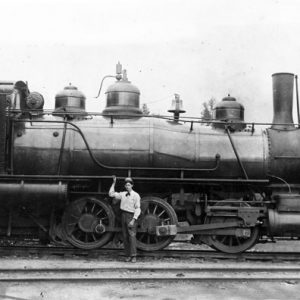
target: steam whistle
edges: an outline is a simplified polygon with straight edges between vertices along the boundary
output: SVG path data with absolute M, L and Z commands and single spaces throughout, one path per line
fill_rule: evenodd
M 174 121 L 177 122 L 179 121 L 179 117 L 181 113 L 185 113 L 187 111 L 183 110 L 183 103 L 181 99 L 180 100 L 180 95 L 175 93 L 175 95 L 174 93 L 175 99 L 172 100 L 172 105 L 171 109 L 168 110 L 168 112 L 172 112 L 174 115 Z
M 116 76 L 115 76 L 117 80 L 121 80 L 122 78 L 122 65 L 119 61 L 116 66 Z
M 126 71 L 125 69 L 123 72 L 122 68 L 122 65 L 119 61 L 116 65 L 116 75 L 108 75 L 104 76 L 101 82 L 99 90 L 97 96 L 94 98 L 98 98 L 100 95 L 102 89 L 103 83 L 106 78 L 116 78 L 118 82 L 119 81 L 123 78 L 124 78 Z M 127 74 L 126 77 L 127 79 Z M 123 73 L 123 76 L 122 74 Z

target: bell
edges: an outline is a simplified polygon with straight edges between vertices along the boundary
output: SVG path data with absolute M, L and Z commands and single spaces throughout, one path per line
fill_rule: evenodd
M 167 111 L 170 112 L 174 113 L 174 120 L 177 121 L 179 120 L 180 113 L 185 113 L 186 111 L 182 109 L 183 107 L 183 103 L 181 99 L 179 94 L 173 94 L 175 95 L 175 99 L 172 100 L 172 108 Z

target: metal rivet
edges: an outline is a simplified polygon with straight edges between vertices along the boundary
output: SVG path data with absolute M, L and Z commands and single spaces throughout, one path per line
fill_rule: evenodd
M 20 131 L 18 131 L 17 134 L 18 137 L 21 137 L 22 136 L 22 132 Z
M 53 134 L 54 137 L 58 137 L 59 135 L 59 134 L 56 130 Z

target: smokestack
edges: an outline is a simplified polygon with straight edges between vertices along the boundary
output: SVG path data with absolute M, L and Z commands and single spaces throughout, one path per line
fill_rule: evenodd
M 293 105 L 293 94 L 294 78 L 294 74 L 290 73 L 276 73 L 272 75 L 273 85 L 273 107 L 274 113 L 273 120 L 271 128 L 278 130 L 289 130 L 294 129 L 292 113 Z M 277 124 L 290 124 L 288 125 L 275 125 Z

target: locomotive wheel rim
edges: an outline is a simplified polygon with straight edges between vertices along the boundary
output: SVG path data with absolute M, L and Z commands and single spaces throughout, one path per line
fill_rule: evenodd
M 237 254 L 245 251 L 255 245 L 259 237 L 259 227 L 253 227 L 249 230 L 251 230 L 250 237 L 248 238 L 232 236 L 220 236 L 214 235 L 209 237 L 209 245 L 213 248 L 222 252 L 232 254 Z M 239 220 L 238 218 L 230 217 L 210 217 L 208 223 L 224 223 Z M 220 202 L 215 205 L 228 205 L 228 203 Z M 243 203 L 243 206 L 250 206 L 246 203 Z
M 83 197 L 71 203 L 64 213 L 63 220 L 63 228 L 68 242 L 74 246 L 83 249 L 95 249 L 101 247 L 110 241 L 113 235 L 113 232 L 98 233 L 94 231 L 96 224 L 101 222 L 105 227 L 114 227 L 115 223 L 115 217 L 112 208 L 105 201 L 92 197 Z M 89 222 L 87 222 L 83 225 L 84 220 L 87 215 Z M 87 223 L 91 223 L 90 228 L 87 228 Z
M 160 237 L 155 235 L 155 226 L 164 224 L 165 225 L 175 225 L 178 223 L 176 214 L 172 206 L 162 199 L 157 197 L 146 197 L 141 200 L 141 208 L 142 212 L 140 217 L 138 221 L 138 230 L 139 228 L 146 232 L 137 232 L 137 248 L 144 251 L 154 251 L 162 249 L 169 245 L 171 243 L 175 236 L 164 236 Z

